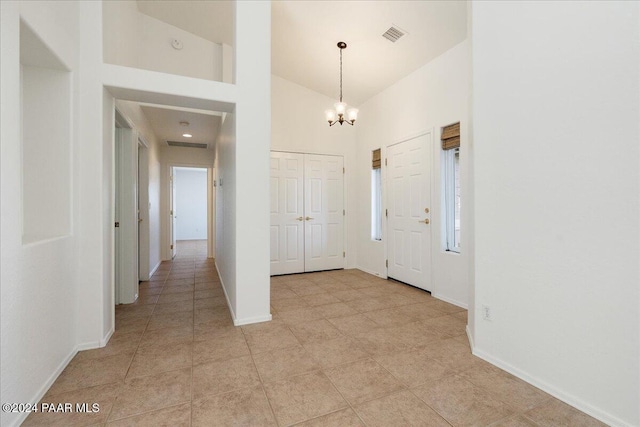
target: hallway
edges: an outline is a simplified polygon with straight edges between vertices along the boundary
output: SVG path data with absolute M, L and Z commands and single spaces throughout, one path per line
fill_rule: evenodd
M 33 413 L 23 425 L 106 425 L 229 426 L 290 425 L 307 421 L 303 425 L 356 426 L 426 425 L 431 426 L 487 425 L 500 426 L 596 426 L 602 424 L 520 380 L 471 355 L 465 333 L 466 311 L 431 297 L 428 293 L 355 270 L 342 270 L 271 278 L 272 322 L 234 328 L 212 259 L 206 259 L 206 241 L 181 241 L 174 261 L 164 262 L 149 282 L 141 283 L 139 300 L 133 305 L 116 307 L 116 331 L 106 347 L 78 353 L 42 400 L 48 403 L 98 403 L 100 410 L 95 413 Z

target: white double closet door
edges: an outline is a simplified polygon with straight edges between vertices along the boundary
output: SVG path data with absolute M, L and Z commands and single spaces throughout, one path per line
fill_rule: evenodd
M 339 156 L 293 153 L 272 151 L 270 163 L 271 213 L 270 243 L 271 261 L 271 275 L 276 275 L 344 268 L 344 235 L 343 186 L 344 179 L 343 164 L 343 157 Z

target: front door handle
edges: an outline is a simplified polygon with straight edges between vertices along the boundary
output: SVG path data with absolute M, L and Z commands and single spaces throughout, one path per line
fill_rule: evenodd
M 418 222 L 426 224 L 429 224 L 430 222 L 428 218 L 427 219 L 421 220 L 418 221 Z

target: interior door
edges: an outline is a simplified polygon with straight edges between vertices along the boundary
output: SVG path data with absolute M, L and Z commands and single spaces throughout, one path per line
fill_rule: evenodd
M 387 228 L 388 276 L 392 278 L 426 290 L 431 290 L 431 241 L 430 210 L 430 191 L 432 134 L 428 133 L 388 147 L 387 151 L 388 213 Z
M 116 155 L 115 163 L 116 178 L 115 194 L 116 200 L 116 245 L 115 254 L 117 258 L 117 273 L 116 284 L 118 289 L 116 303 L 127 304 L 135 302 L 138 295 L 139 286 L 138 263 L 138 226 L 136 209 L 137 197 L 137 139 L 132 130 L 128 128 L 117 128 L 115 133 Z
M 304 184 L 305 238 L 305 272 L 344 268 L 344 238 L 343 183 L 344 177 L 343 160 L 342 156 L 317 155 L 305 154 Z
M 305 271 L 304 246 L 303 180 L 304 176 L 304 155 L 296 153 L 271 152 L 270 167 L 270 213 L 271 217 L 270 240 L 271 275 L 297 273 Z
M 174 170 L 172 166 L 170 169 L 170 207 L 170 228 L 171 244 L 170 248 L 171 252 L 171 258 L 173 259 L 176 255 L 177 251 L 176 236 L 176 220 L 177 216 L 176 207 L 176 201 L 175 192 L 176 188 Z
M 140 224 L 142 221 L 140 210 L 140 198 L 141 190 L 140 186 L 142 181 L 141 176 L 142 169 L 141 168 L 141 153 L 142 149 L 140 143 L 138 143 L 137 158 L 137 165 L 136 188 L 136 214 L 138 227 L 137 228 L 137 257 L 138 277 L 141 281 L 144 275 L 144 274 L 141 270 L 141 266 L 142 266 L 140 250 L 141 246 L 140 242 L 141 240 L 141 231 Z
M 121 130 L 118 126 L 115 129 L 114 154 L 114 238 L 114 292 L 115 304 L 120 304 L 120 290 L 122 278 L 122 274 L 120 266 L 121 247 L 120 236 L 120 216 L 121 172 L 120 173 Z

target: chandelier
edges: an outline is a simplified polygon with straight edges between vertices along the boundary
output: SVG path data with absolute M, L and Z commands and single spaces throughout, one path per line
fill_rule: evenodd
M 336 45 L 340 50 L 340 95 L 339 102 L 334 105 L 334 109 L 325 110 L 326 119 L 329 123 L 329 127 L 337 123 L 341 124 L 347 123 L 353 126 L 357 118 L 358 109 L 352 108 L 347 109 L 347 104 L 343 102 L 342 85 L 342 52 L 348 45 L 344 42 L 340 42 Z M 346 118 L 344 117 L 346 112 Z

